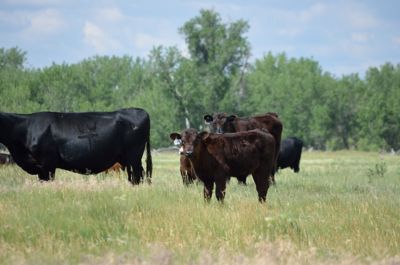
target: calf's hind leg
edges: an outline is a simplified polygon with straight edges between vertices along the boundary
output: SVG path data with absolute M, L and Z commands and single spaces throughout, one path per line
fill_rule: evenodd
M 216 181 L 216 196 L 218 201 L 223 202 L 225 196 L 226 188 L 226 183 L 225 179 Z
M 257 193 L 258 191 L 258 196 L 259 202 L 263 203 L 264 202 L 266 201 L 267 192 L 269 188 L 270 184 L 270 180 L 269 171 L 263 170 L 258 170 L 258 171 L 252 174 L 256 187 Z
M 214 185 L 213 181 L 207 180 L 208 181 L 204 181 L 204 188 L 203 190 L 204 200 L 208 202 L 210 201 L 212 196 L 213 186 Z

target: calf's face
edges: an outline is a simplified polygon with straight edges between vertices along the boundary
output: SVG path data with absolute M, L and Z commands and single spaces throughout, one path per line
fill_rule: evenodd
M 208 132 L 203 132 L 199 134 L 196 130 L 192 129 L 186 129 L 188 130 L 184 130 L 181 134 L 177 133 L 172 133 L 171 132 L 170 137 L 174 142 L 175 143 L 179 143 L 180 147 L 179 151 L 181 155 L 184 155 L 188 157 L 192 157 L 195 151 L 196 146 L 200 144 L 202 139 L 204 139 L 208 136 Z
M 229 128 L 236 117 L 235 115 L 231 115 L 229 116 L 225 113 L 217 113 L 212 115 L 208 114 L 204 116 L 204 120 L 207 125 L 208 123 L 211 132 L 221 134 L 226 132 L 230 132 Z

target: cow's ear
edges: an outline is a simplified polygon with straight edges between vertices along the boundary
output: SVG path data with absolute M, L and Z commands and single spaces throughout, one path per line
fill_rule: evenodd
M 180 140 L 181 139 L 181 135 L 178 133 L 175 132 L 170 134 L 170 139 L 172 140 L 176 140 L 176 139 Z
M 209 137 L 210 133 L 206 131 L 204 131 L 200 133 L 199 136 L 201 140 L 205 140 Z
M 208 115 L 204 115 L 204 120 L 206 124 L 208 124 L 212 122 L 213 121 L 213 117 L 211 115 L 207 114 Z
M 230 122 L 234 121 L 235 120 L 237 116 L 235 115 L 231 115 L 227 117 L 227 121 Z

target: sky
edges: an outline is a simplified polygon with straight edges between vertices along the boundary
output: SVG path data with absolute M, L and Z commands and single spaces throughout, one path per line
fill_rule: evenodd
M 400 61 L 400 0 L 334 0 L 330 1 L 294 0 L 220 0 L 201 1 L 157 0 L 96 1 L 84 0 L 0 0 L 0 48 L 18 47 L 27 53 L 27 67 L 40 68 L 63 63 L 72 64 L 96 55 L 108 55 L 140 57 L 146 58 L 154 46 L 176 46 L 186 55 L 187 51 L 184 39 L 178 30 L 185 22 L 199 15 L 200 9 L 212 9 L 219 13 L 223 22 L 228 23 L 243 19 L 249 23 L 250 28 L 246 35 L 251 47 L 251 62 L 261 58 L 269 52 L 276 54 L 284 52 L 290 57 L 298 58 L 302 57 L 311 58 L 319 62 L 323 70 L 338 77 L 358 72 L 362 77 L 369 67 L 378 67 L 387 62 L 398 65 Z

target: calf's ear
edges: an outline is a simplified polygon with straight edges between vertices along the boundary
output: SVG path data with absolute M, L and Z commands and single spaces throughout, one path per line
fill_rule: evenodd
M 231 122 L 236 119 L 237 116 L 235 115 L 231 115 L 227 117 L 227 121 Z
M 173 140 L 179 139 L 180 140 L 181 139 L 181 135 L 178 133 L 175 132 L 170 134 L 170 139 Z
M 204 120 L 206 124 L 208 124 L 213 121 L 213 117 L 211 115 L 207 114 L 208 115 L 204 115 Z
M 209 137 L 210 133 L 205 131 L 204 131 L 200 133 L 199 136 L 201 140 L 205 140 Z

